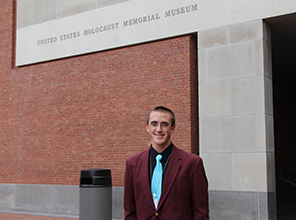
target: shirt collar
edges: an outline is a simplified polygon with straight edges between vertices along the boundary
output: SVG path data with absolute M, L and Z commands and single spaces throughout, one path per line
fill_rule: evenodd
M 169 146 L 162 152 L 160 153 L 162 156 L 162 162 L 168 161 L 167 160 L 172 151 L 173 147 L 172 141 Z M 159 153 L 152 147 L 152 144 L 150 148 L 151 159 L 154 161 L 156 157 Z

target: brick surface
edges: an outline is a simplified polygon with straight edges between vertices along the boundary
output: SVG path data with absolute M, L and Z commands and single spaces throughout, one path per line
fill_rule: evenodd
M 80 170 L 91 168 L 107 168 L 112 170 L 112 180 L 114 186 L 122 186 L 126 159 L 131 156 L 144 150 L 149 146 L 149 139 L 145 129 L 146 114 L 157 105 L 163 105 L 172 109 L 176 115 L 176 129 L 173 135 L 173 142 L 179 147 L 187 151 L 198 152 L 197 97 L 197 77 L 196 36 L 188 35 L 111 50 L 31 65 L 15 67 L 16 0 L 0 1 L 1 42 L 0 61 L 0 156 L 0 183 L 77 185 L 79 182 Z

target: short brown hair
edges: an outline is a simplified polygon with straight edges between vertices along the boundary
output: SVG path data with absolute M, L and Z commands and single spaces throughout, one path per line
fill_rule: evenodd
M 155 111 L 162 112 L 166 112 L 171 114 L 171 126 L 174 126 L 175 124 L 175 116 L 172 110 L 170 110 L 170 109 L 163 106 L 158 106 L 156 107 L 148 113 L 146 122 L 147 126 L 149 124 L 149 120 L 151 112 Z

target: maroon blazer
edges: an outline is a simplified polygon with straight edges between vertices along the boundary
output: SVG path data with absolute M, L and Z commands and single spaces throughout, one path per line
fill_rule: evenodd
M 124 184 L 124 198 L 125 220 L 203 220 L 209 220 L 208 199 L 208 184 L 203 165 L 202 159 L 198 156 L 184 151 L 173 146 L 171 157 L 163 183 L 162 193 L 157 210 L 155 208 L 151 193 L 149 178 L 149 170 L 148 166 L 149 162 L 149 149 L 143 152 L 130 158 L 126 162 L 126 168 Z

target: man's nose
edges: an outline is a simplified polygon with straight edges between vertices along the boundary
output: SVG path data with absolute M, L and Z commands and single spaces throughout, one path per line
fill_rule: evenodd
M 157 126 L 157 131 L 162 131 L 162 126 L 163 125 L 159 124 Z

